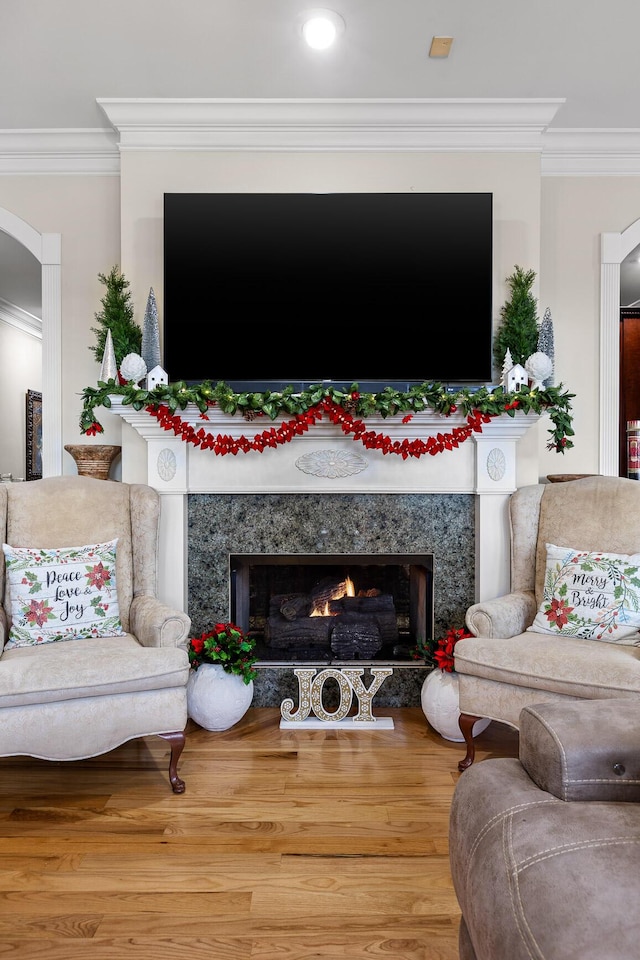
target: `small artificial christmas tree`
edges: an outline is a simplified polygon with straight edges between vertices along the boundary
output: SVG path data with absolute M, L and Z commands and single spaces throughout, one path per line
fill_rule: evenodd
M 524 365 L 528 357 L 538 350 L 537 300 L 531 295 L 531 287 L 537 274 L 532 270 L 526 271 L 516 264 L 513 274 L 507 278 L 512 297 L 502 307 L 500 313 L 502 324 L 496 334 L 494 341 L 494 355 L 497 364 L 502 367 L 506 351 L 509 350 L 514 364 Z
M 146 366 L 148 372 L 161 365 L 161 359 L 159 337 L 159 330 L 157 304 L 153 288 L 150 288 L 149 294 L 144 316 L 142 334 L 142 347 L 141 354 Z
M 511 369 L 514 365 L 509 348 L 507 348 L 504 358 L 502 369 L 501 385 L 506 389 L 507 385 L 507 375 Z
M 140 353 L 142 336 L 141 328 L 132 320 L 134 311 L 129 290 L 129 283 L 116 264 L 108 274 L 98 274 L 99 281 L 106 286 L 106 292 L 102 300 L 102 311 L 95 313 L 95 319 L 101 326 L 90 328 L 96 335 L 96 344 L 89 347 L 98 362 L 102 362 L 107 338 L 107 331 L 111 330 L 113 348 L 118 369 L 124 357 L 131 353 Z
M 539 352 L 546 354 L 550 358 L 555 370 L 554 341 L 553 323 L 550 310 L 547 306 L 545 310 L 539 331 L 537 348 Z M 554 385 L 553 370 L 551 374 L 544 382 L 544 386 L 549 387 Z
M 111 330 L 109 328 L 107 331 L 100 375 L 100 381 L 107 383 L 111 379 L 116 381 L 118 377 L 117 365 L 113 346 Z

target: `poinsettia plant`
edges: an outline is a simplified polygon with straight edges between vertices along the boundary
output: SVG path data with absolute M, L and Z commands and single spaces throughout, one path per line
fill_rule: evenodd
M 255 652 L 255 641 L 252 637 L 246 636 L 238 626 L 231 622 L 217 623 L 211 631 L 203 632 L 200 636 L 189 639 L 188 654 L 191 668 L 196 670 L 203 664 L 219 664 L 226 672 L 241 676 L 244 683 L 248 684 L 257 677 L 257 672 L 253 667 L 258 658 Z
M 414 659 L 424 659 L 427 664 L 434 668 L 438 667 L 441 671 L 454 672 L 455 667 L 454 652 L 456 643 L 461 639 L 474 636 L 464 628 L 456 629 L 452 627 L 447 630 L 444 636 L 437 640 L 419 640 L 411 653 Z

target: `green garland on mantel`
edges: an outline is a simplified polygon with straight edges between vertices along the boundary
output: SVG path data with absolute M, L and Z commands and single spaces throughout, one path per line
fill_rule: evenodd
M 576 395 L 562 390 L 562 385 L 533 390 L 524 385 L 517 393 L 508 393 L 501 387 L 472 389 L 464 387 L 452 393 L 439 382 L 425 382 L 404 392 L 388 387 L 377 393 L 361 392 L 357 383 L 341 388 L 319 384 L 297 393 L 291 385 L 278 392 L 251 392 L 235 393 L 227 383 L 206 381 L 196 385 L 188 385 L 183 381 L 159 385 L 148 391 L 133 383 L 123 384 L 110 380 L 84 389 L 82 393 L 83 405 L 79 423 L 82 434 L 93 436 L 104 431 L 95 414 L 96 407 L 111 408 L 110 396 L 120 396 L 123 403 L 137 411 L 148 409 L 150 414 L 164 408 L 172 415 L 194 403 L 206 421 L 207 411 L 213 406 L 231 416 L 240 415 L 248 421 L 263 416 L 273 421 L 280 415 L 301 416 L 329 400 L 343 409 L 346 417 L 364 419 L 377 414 L 385 419 L 401 414 L 409 419 L 417 412 L 428 410 L 446 417 L 458 413 L 468 416 L 477 413 L 491 417 L 506 415 L 513 418 L 518 410 L 526 414 L 549 415 L 552 423 L 547 449 L 562 453 L 573 446 L 571 401 Z

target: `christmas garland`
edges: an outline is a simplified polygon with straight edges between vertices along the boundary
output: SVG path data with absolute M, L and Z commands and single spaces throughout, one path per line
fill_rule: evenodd
M 362 393 L 355 382 L 348 390 L 319 384 L 296 394 L 292 385 L 277 393 L 235 393 L 227 383 L 220 382 L 214 387 L 210 380 L 191 387 L 182 381 L 159 385 L 149 391 L 131 383 L 122 385 L 110 380 L 84 390 L 80 426 L 82 434 L 93 437 L 104 430 L 95 415 L 95 407 L 111 408 L 110 396 L 121 396 L 123 404 L 148 412 L 166 430 L 201 449 L 208 449 L 220 456 L 274 448 L 304 433 L 324 416 L 365 447 L 407 458 L 439 453 L 456 447 L 493 418 L 502 415 L 514 416 L 517 410 L 549 415 L 553 424 L 547 448 L 562 453 L 573 446 L 571 399 L 576 395 L 561 391 L 562 385 L 537 391 L 524 386 L 517 393 L 509 394 L 501 387 L 450 392 L 439 383 L 424 383 L 404 393 L 387 386 L 381 393 Z M 403 413 L 403 423 L 409 423 L 415 412 L 430 410 L 445 417 L 460 412 L 466 417 L 466 424 L 421 440 L 393 440 L 389 435 L 366 429 L 365 418 L 376 414 L 386 418 Z M 249 421 L 265 416 L 274 421 L 278 416 L 289 415 L 290 419 L 274 427 L 257 432 L 252 438 L 210 434 L 203 425 L 197 429 L 178 415 L 190 404 L 197 405 L 202 421 L 208 421 L 208 410 L 214 406 L 230 416 L 239 414 Z

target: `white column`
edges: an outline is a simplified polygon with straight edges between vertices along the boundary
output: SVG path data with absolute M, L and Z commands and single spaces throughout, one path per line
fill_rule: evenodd
M 511 428 L 506 419 L 501 423 L 494 421 L 493 427 L 498 429 L 498 435 L 488 436 L 482 435 L 475 438 L 476 505 L 475 514 L 476 569 L 475 598 L 476 602 L 507 594 L 510 589 L 510 532 L 508 514 L 508 503 L 510 495 L 516 488 L 516 457 L 517 443 L 522 431 Z
M 188 445 L 175 436 L 163 435 L 147 439 L 148 484 L 158 490 L 161 498 L 161 511 L 158 568 L 158 595 L 163 602 L 183 610 L 187 610 L 188 594 L 188 541 L 187 518 L 188 468 Z

